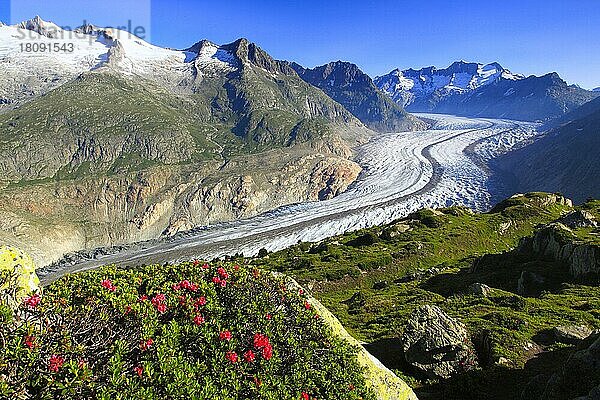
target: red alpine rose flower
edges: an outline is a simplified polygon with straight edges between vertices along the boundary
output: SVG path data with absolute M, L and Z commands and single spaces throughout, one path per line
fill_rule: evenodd
M 155 305 L 162 303 L 166 300 L 166 296 L 164 294 L 160 293 L 154 296 L 151 301 L 153 305 L 157 306 Z
M 233 265 L 235 266 L 233 267 L 235 271 L 238 271 L 240 268 L 240 266 L 236 264 L 237 265 Z
M 111 280 L 105 279 L 101 281 L 101 286 L 106 289 L 113 292 L 116 291 L 116 287 L 112 282 Z
M 305 301 L 304 306 L 306 310 L 310 310 L 311 308 L 311 304 L 307 301 Z
M 236 352 L 234 351 L 228 351 L 226 354 L 226 359 L 232 363 L 236 363 L 238 360 L 238 356 Z
M 273 345 L 269 344 L 267 345 L 261 349 L 261 354 L 264 359 L 268 361 L 269 360 L 271 359 L 273 355 L 273 351 L 272 346 Z
M 247 350 L 243 355 L 244 358 L 246 362 L 250 363 L 254 361 L 255 359 L 255 355 L 253 351 L 251 350 Z
M 141 377 L 143 373 L 143 367 L 139 365 L 135 367 L 134 367 L 133 371 L 139 376 L 137 377 Z
M 218 277 L 216 276 L 212 278 L 212 282 L 216 285 L 220 284 L 221 283 L 221 279 Z
M 166 297 L 164 294 L 160 293 L 154 296 L 151 301 L 152 304 L 156 309 L 159 313 L 165 313 L 167 308 L 165 303 Z
M 196 315 L 194 318 L 193 322 L 197 325 L 200 325 L 205 322 L 205 318 L 201 315 Z
M 140 296 L 138 300 L 140 302 L 146 301 L 148 300 L 148 296 L 144 294 L 145 295 Z
M 156 305 L 156 310 L 161 314 L 166 312 L 167 308 L 167 306 L 163 303 Z
M 54 354 L 50 357 L 48 365 L 48 370 L 51 372 L 58 372 L 59 370 L 63 365 L 65 361 L 63 357 L 59 355 Z
M 207 304 L 207 301 L 205 296 L 202 296 L 197 299 L 196 304 L 200 305 L 198 306 L 203 306 Z
M 256 349 L 260 349 L 262 357 L 266 360 L 270 360 L 273 355 L 273 349 L 268 337 L 265 335 L 257 332 L 254 336 L 253 343 Z
M 36 346 L 35 343 L 36 338 L 34 336 L 26 335 L 24 339 L 24 343 L 29 349 L 33 349 Z
M 205 263 L 205 264 L 202 265 L 202 268 L 204 269 L 208 269 L 211 267 L 209 265 Z
M 221 332 L 220 331 L 219 338 L 222 341 L 228 341 L 232 339 L 232 335 L 230 331 L 226 330 Z
M 228 279 L 229 275 L 223 267 L 219 267 L 217 270 L 217 273 L 221 279 L 225 280 Z
M 196 260 L 193 261 L 193 266 L 198 266 L 200 263 L 200 261 L 196 259 Z
M 269 313 L 267 313 L 265 317 L 267 320 L 271 320 L 272 319 L 272 315 Z
M 309 393 L 303 392 L 301 394 L 301 399 L 304 400 L 310 400 L 310 398 L 308 394 Z
M 35 294 L 31 296 L 29 296 L 24 298 L 24 302 L 30 309 L 34 309 L 35 308 L 40 304 L 41 300 L 41 296 L 39 294 Z
M 144 351 L 150 349 L 153 344 L 153 340 L 154 339 L 150 338 L 146 340 L 142 340 L 140 343 L 140 349 Z
M 260 349 L 270 344 L 269 339 L 266 335 L 260 333 L 256 333 L 254 336 L 253 341 L 255 348 Z

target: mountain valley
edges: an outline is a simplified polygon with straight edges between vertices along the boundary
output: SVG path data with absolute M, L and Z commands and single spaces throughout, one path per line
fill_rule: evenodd
M 0 23 L 0 365 L 0 398 L 171 398 L 345 400 L 595 400 L 600 392 L 600 162 L 600 88 L 589 90 L 567 82 L 556 72 L 527 76 L 509 71 L 497 62 L 486 64 L 458 61 L 445 68 L 396 69 L 381 77 L 369 77 L 372 65 L 326 59 L 309 68 L 293 59 L 279 60 L 245 37 L 223 45 L 194 38 L 180 50 L 160 47 L 120 30 L 87 24 L 73 30 L 36 17 L 15 25 Z M 406 64 L 399 49 L 393 65 Z

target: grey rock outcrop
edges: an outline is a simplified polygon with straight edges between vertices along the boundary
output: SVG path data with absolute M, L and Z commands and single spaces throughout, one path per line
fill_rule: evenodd
M 406 360 L 410 364 L 422 371 L 432 379 L 446 379 L 460 372 L 477 366 L 476 358 L 472 349 L 472 345 L 465 327 L 461 322 L 447 315 L 438 306 L 429 305 L 420 307 L 413 312 L 408 322 L 402 337 L 403 348 Z
M 560 223 L 553 223 L 537 231 L 534 236 L 522 239 L 519 246 L 520 253 L 532 253 L 542 257 L 547 258 L 566 263 L 572 276 L 576 278 L 583 277 L 587 275 L 600 273 L 600 246 L 592 244 L 578 242 L 577 238 L 568 227 Z
M 490 294 L 493 289 L 490 287 L 484 284 L 480 283 L 473 283 L 468 287 L 467 292 L 469 294 L 475 295 L 477 296 L 486 297 Z
M 521 398 L 523 400 L 556 400 L 569 399 L 586 400 L 597 399 L 599 394 L 598 385 L 600 382 L 600 337 L 592 339 L 588 339 L 591 344 L 586 348 L 575 353 L 566 360 L 559 370 L 549 376 L 540 375 L 533 379 L 526 387 Z
M 584 210 L 579 210 L 574 212 L 567 215 L 559 220 L 559 222 L 572 229 L 578 228 L 591 227 L 598 227 L 598 223 L 592 213 Z
M 561 343 L 572 344 L 576 344 L 585 339 L 593 332 L 589 327 L 584 325 L 579 326 L 558 326 L 553 329 L 553 335 L 556 341 Z
M 523 271 L 518 281 L 517 286 L 517 293 L 522 296 L 537 296 L 541 293 L 543 285 L 545 281 L 544 277 L 532 272 L 527 271 Z

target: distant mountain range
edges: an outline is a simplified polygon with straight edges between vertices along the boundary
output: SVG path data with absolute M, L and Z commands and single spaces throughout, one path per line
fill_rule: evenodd
M 521 149 L 507 154 L 497 161 L 497 167 L 505 173 L 511 174 L 514 178 L 513 191 L 525 192 L 534 190 L 539 191 L 560 192 L 578 202 L 583 202 L 589 197 L 600 198 L 600 159 L 597 152 L 600 147 L 600 97 L 563 117 L 544 137 Z
M 593 92 L 600 92 L 600 87 L 593 89 Z
M 348 62 L 336 61 L 311 69 L 307 69 L 296 63 L 289 64 L 302 79 L 322 90 L 334 100 L 341 104 L 366 125 L 370 128 L 382 132 L 394 132 L 412 130 L 416 128 L 425 128 L 425 124 L 404 111 L 401 105 L 397 104 L 384 93 L 377 88 L 370 77 L 359 69 L 357 65 Z
M 560 116 L 597 97 L 600 94 L 582 89 L 574 85 L 570 86 L 554 72 L 540 77 L 534 76 L 527 77 L 513 73 L 496 63 L 486 65 L 459 61 L 444 69 L 429 67 L 418 70 L 410 69 L 402 71 L 398 69 L 374 79 L 375 84 L 395 101 L 411 112 L 431 112 L 483 117 L 546 121 Z

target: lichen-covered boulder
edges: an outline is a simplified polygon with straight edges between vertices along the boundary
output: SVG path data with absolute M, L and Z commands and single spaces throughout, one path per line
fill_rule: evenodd
M 477 367 L 478 363 L 466 328 L 461 322 L 445 314 L 438 306 L 427 305 L 418 308 L 413 312 L 406 326 L 402 339 L 404 354 L 407 362 L 422 371 L 429 377 L 435 379 L 446 379 L 458 373 Z
M 23 298 L 31 293 L 39 291 L 39 280 L 36 274 L 34 262 L 30 256 L 18 249 L 7 246 L 0 246 L 0 294 L 5 302 L 12 306 L 20 303 Z

